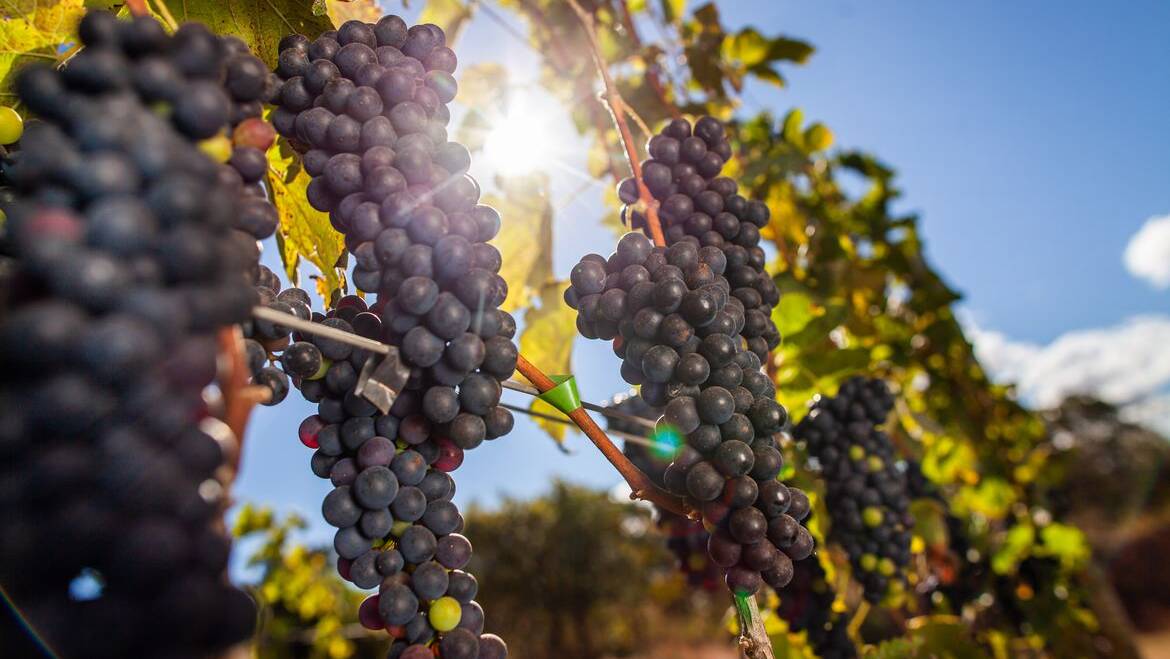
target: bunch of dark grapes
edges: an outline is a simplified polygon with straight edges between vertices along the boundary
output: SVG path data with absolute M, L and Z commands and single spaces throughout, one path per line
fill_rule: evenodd
M 301 336 L 290 328 L 264 319 L 255 318 L 242 325 L 245 341 L 245 355 L 251 376 L 250 384 L 263 386 L 269 390 L 269 395 L 263 404 L 275 405 L 283 401 L 290 388 L 290 377 L 322 377 L 330 364 L 314 349 L 306 349 L 304 341 L 293 345 L 291 335 Z M 296 287 L 282 289 L 279 277 L 266 266 L 260 265 L 255 289 L 257 293 L 260 305 L 305 321 L 312 321 L 311 299 L 307 291 Z M 273 364 L 278 355 L 282 368 L 276 368 Z
M 279 223 L 278 213 L 263 182 L 268 169 L 267 150 L 273 146 L 276 138 L 275 128 L 262 117 L 265 102 L 271 102 L 279 88 L 279 81 L 239 38 L 232 36 L 215 37 L 222 61 L 221 70 L 217 77 L 232 103 L 226 129 L 203 143 L 203 149 L 227 166 L 220 171 L 224 182 L 238 191 L 240 196 L 237 225 L 253 234 L 258 239 L 267 238 L 274 233 Z M 195 38 L 205 42 L 211 34 L 200 31 Z M 176 34 L 181 35 L 186 25 Z
M 709 558 L 707 551 L 710 535 L 702 523 L 655 506 L 657 525 L 667 539 L 667 548 L 676 556 L 679 568 L 691 586 L 714 591 L 721 579 L 721 571 Z M 673 454 L 672 446 L 657 442 L 652 446 L 627 440 L 623 444 L 623 452 L 638 469 L 645 473 L 657 486 L 665 488 L 663 476 Z M 661 416 L 663 410 L 650 406 L 636 394 L 625 394 L 614 398 L 609 407 L 619 411 L 653 421 Z M 647 427 L 625 420 L 606 416 L 608 429 L 638 435 L 647 435 Z M 646 441 L 655 441 L 654 437 L 648 437 Z
M 348 344 L 309 333 L 293 332 L 294 341 L 283 349 L 279 363 L 306 399 L 318 403 L 318 413 L 303 420 L 298 433 L 301 443 L 315 451 L 309 463 L 315 475 L 331 481 L 335 489 L 325 498 L 322 508 L 325 521 L 338 528 L 334 541 L 341 576 L 363 590 L 377 588 L 379 592 L 364 601 L 359 610 L 359 622 L 371 630 L 385 629 L 394 639 L 390 657 L 432 656 L 436 647 L 442 657 L 506 657 L 506 647 L 499 637 L 483 633 L 484 611 L 474 599 L 478 581 L 465 570 L 473 547 L 462 533 L 464 520 L 452 500 L 456 485 L 449 474 L 463 463 L 464 450 L 446 435 L 435 431 L 425 414 L 419 389 L 404 389 L 386 415 L 354 392 L 358 374 L 371 355 Z M 326 314 L 313 313 L 314 322 L 376 340 L 383 335 L 382 319 L 357 296 L 345 296 Z M 252 340 L 249 351 L 267 349 Z M 472 404 L 475 393 L 469 390 L 466 400 Z
M 218 172 L 220 188 L 237 197 L 234 226 L 260 239 L 271 236 L 277 225 L 277 213 L 260 182 L 267 170 L 265 151 L 275 138 L 272 128 L 261 119 L 262 102 L 272 94 L 277 83 L 261 60 L 252 55 L 244 42 L 235 37 L 218 37 L 200 23 L 183 23 L 172 37 L 153 17 L 140 16 L 124 21 L 107 12 L 89 12 L 78 29 L 86 48 L 70 60 L 69 67 L 78 85 L 114 84 L 137 93 L 142 100 L 165 113 L 173 126 L 185 136 L 200 143 L 201 150 L 221 165 Z
M 866 599 L 872 602 L 880 601 L 894 581 L 902 582 L 910 556 L 910 543 L 913 524 L 905 474 L 897 470 L 895 452 L 889 437 L 875 426 L 883 423 L 893 405 L 893 398 L 884 381 L 854 377 L 842 384 L 836 397 L 815 399 L 808 415 L 794 428 L 794 437 L 806 443 L 810 455 L 820 463 L 826 485 L 826 505 L 832 521 L 831 538 L 841 544 L 850 558 L 856 578 L 864 585 Z
M 854 659 L 860 655 L 848 634 L 847 621 L 841 613 L 834 612 L 833 607 L 836 595 L 819 560 L 809 560 L 796 564 L 792 581 L 780 598 L 777 614 L 787 622 L 793 632 L 806 631 L 809 644 L 820 659 Z
M 656 247 L 641 233 L 628 233 L 619 240 L 616 252 L 608 258 L 588 254 L 573 268 L 565 302 L 578 311 L 577 326 L 585 337 L 612 340 L 615 352 L 623 361 L 621 375 L 630 384 L 640 385 L 640 396 L 648 405 L 664 408 L 656 438 L 674 437 L 678 446 L 662 476 L 667 489 L 702 510 L 704 523 L 713 531 L 707 548 L 713 562 L 725 570 L 726 582 L 734 592 L 755 593 L 764 581 L 779 590 L 791 579 L 792 561 L 806 558 L 813 550 L 812 536 L 799 522 L 808 512 L 808 497 L 776 480 L 784 461 L 774 438 L 786 422 L 786 412 L 774 399 L 774 387 L 761 370 L 760 356 L 748 349 L 740 332 L 744 326 L 744 305 L 730 293 L 724 252 L 715 246 L 700 247 L 692 240 L 681 240 L 668 248 Z
M 667 488 L 703 508 L 704 522 L 714 530 L 708 548 L 713 561 L 727 570 L 727 581 L 734 591 L 754 592 L 763 580 L 780 589 L 791 576 L 791 561 L 807 557 L 812 551 L 812 537 L 798 522 L 808 511 L 807 497 L 775 480 L 783 463 L 773 435 L 783 427 L 787 414 L 775 401 L 775 389 L 760 367 L 780 339 L 770 315 L 780 295 L 764 270 L 765 256 L 759 245 L 759 229 L 768 223 L 769 213 L 765 204 L 738 196 L 735 181 L 718 175 L 732 153 L 722 123 L 705 116 L 693 125 L 682 118 L 671 122 L 648 142 L 649 159 L 642 164 L 643 181 L 658 203 L 668 248 L 651 248 L 640 234 L 627 234 L 614 257 L 587 256 L 578 267 L 565 301 L 579 311 L 578 326 L 585 337 L 615 339 L 615 352 L 623 358 L 622 375 L 630 384 L 639 384 L 646 402 L 664 408 L 663 424 L 686 437 L 686 442 L 664 474 Z M 639 199 L 633 178 L 619 183 L 619 199 L 630 205 Z M 622 211 L 633 229 L 646 229 L 646 217 L 638 210 L 627 208 Z
M 766 256 L 760 245 L 760 229 L 767 225 L 771 213 L 763 202 L 743 198 L 734 180 L 719 174 L 732 153 L 723 124 L 712 117 L 700 117 L 693 126 L 684 119 L 674 119 L 648 141 L 647 148 L 650 158 L 642 162 L 643 181 L 659 205 L 658 215 L 668 245 L 689 241 L 697 246 L 716 248 L 723 252 L 726 263 L 723 275 L 730 286 L 730 294 L 742 304 L 743 321 L 737 332 L 744 337 L 748 349 L 765 362 L 769 352 L 779 344 L 780 336 L 770 313 L 779 300 L 779 291 L 765 270 Z M 624 204 L 634 204 L 639 197 L 634 179 L 627 178 L 618 185 L 618 196 Z M 626 208 L 623 212 L 633 229 L 644 229 L 647 221 L 643 214 Z
M 29 122 L 21 141 L 20 157 L 10 172 L 17 195 L 4 226 L 12 257 L 7 304 L 0 312 L 0 510 L 0 578 L 7 594 L 58 655 L 96 657 L 198 657 L 215 655 L 250 636 L 256 612 L 251 599 L 227 581 L 226 570 L 231 541 L 224 528 L 225 488 L 237 444 L 229 429 L 210 414 L 214 399 L 204 393 L 217 376 L 217 330 L 248 319 L 256 298 L 251 285 L 257 256 L 255 238 L 236 229 L 236 197 L 220 182 L 217 166 L 195 146 L 206 135 L 187 123 L 205 115 L 226 116 L 228 102 L 217 89 L 185 88 L 167 104 L 142 93 L 133 74 L 146 52 L 173 66 L 211 64 L 209 54 L 173 47 L 179 37 L 142 38 L 142 21 L 121 22 L 99 12 L 84 19 L 79 30 L 85 47 L 59 71 L 46 67 L 27 67 L 15 83 L 22 103 L 43 120 Z
M 360 616 L 366 627 L 387 629 L 394 638 L 391 657 L 440 656 L 449 659 L 504 656 L 506 649 L 498 637 L 483 634 L 483 611 L 474 601 L 475 579 L 462 570 L 470 556 L 471 544 L 460 533 L 463 519 L 450 499 L 455 487 L 448 473 L 460 465 L 465 451 L 511 431 L 512 413 L 500 406 L 501 382 L 513 374 L 517 359 L 514 319 L 498 309 L 507 294 L 498 250 L 486 243 L 499 231 L 500 217 L 493 208 L 477 204 L 480 188 L 467 174 L 471 158 L 466 148 L 447 139 L 448 103 L 455 97 L 455 56 L 437 25 L 408 26 L 397 16 L 386 16 L 373 25 L 352 20 L 312 41 L 297 34 L 282 39 L 276 74 L 282 79 L 272 124 L 301 154 L 310 176 L 309 203 L 327 213 L 355 259 L 354 284 L 378 299 L 370 307 L 354 296 L 316 322 L 395 345 L 411 376 L 386 415 L 353 392 L 365 356 L 336 341 L 304 336 L 284 351 L 282 362 L 305 397 L 318 403 L 319 411 L 302 424 L 301 440 L 315 449 L 313 471 L 336 486 L 323 505 L 326 520 L 339 528 L 335 538 L 342 574 L 360 587 L 380 590 L 362 605 Z M 329 365 L 309 375 L 315 354 L 296 372 L 288 351 L 309 350 L 299 344 L 313 344 Z

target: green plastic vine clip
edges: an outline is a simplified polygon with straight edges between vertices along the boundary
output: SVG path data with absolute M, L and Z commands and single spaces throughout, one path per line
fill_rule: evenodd
M 582 406 L 580 396 L 574 375 L 550 375 L 549 379 L 557 385 L 547 391 L 539 394 L 538 398 L 548 403 L 561 412 L 567 415 Z
M 746 628 L 753 624 L 751 608 L 748 603 L 748 599 L 751 595 L 733 592 L 733 600 L 737 609 L 742 626 Z M 741 629 L 741 635 L 745 631 Z

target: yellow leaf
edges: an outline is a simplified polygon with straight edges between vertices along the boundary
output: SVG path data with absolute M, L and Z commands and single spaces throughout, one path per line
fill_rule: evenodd
M 453 47 L 466 23 L 472 16 L 474 3 L 468 3 L 461 0 L 428 0 L 420 15 L 418 22 L 420 24 L 431 23 L 437 25 L 444 30 L 448 47 Z
M 572 372 L 572 350 L 576 333 L 575 312 L 562 301 L 567 282 L 547 282 L 540 289 L 540 306 L 528 309 L 524 317 L 524 329 L 519 338 L 519 351 L 531 362 L 547 374 L 568 374 Z M 537 418 L 536 422 L 556 441 L 563 442 L 567 430 L 574 426 Z M 534 398 L 530 410 L 559 417 L 563 415 L 550 405 Z
M 500 180 L 503 196 L 485 195 L 483 203 L 494 207 L 499 211 L 502 219 L 501 231 L 492 243 L 501 251 L 503 264 L 500 274 L 508 284 L 508 296 L 501 308 L 505 311 L 512 312 L 528 305 L 531 299 L 552 277 L 552 208 L 549 201 L 547 177 L 543 173 Z
M 376 23 L 383 15 L 382 11 L 374 0 L 327 0 L 327 13 L 334 26 L 339 27 L 344 23 L 350 20 L 357 20 L 369 23 Z
M 834 134 L 828 127 L 821 123 L 817 122 L 810 126 L 805 133 L 805 141 L 811 151 L 822 151 L 831 147 L 834 141 Z
M 344 275 L 335 267 L 344 249 L 343 237 L 331 225 L 327 215 L 311 207 L 306 198 L 306 190 L 310 177 L 299 164 L 299 157 L 282 141 L 278 146 L 269 150 L 269 171 L 267 182 L 280 217 L 278 236 L 282 260 L 291 280 L 295 274 L 297 261 L 301 258 L 315 265 L 322 275 L 317 287 L 328 304 L 335 292 L 342 289 Z
M 568 430 L 578 430 L 572 422 L 562 423 L 543 418 L 539 416 L 533 416 L 533 421 L 540 427 L 555 441 L 559 444 L 563 444 Z M 567 419 L 564 415 L 553 406 L 538 398 L 533 398 L 529 408 L 535 414 Z
M 298 33 L 312 39 L 333 27 L 328 16 L 314 13 L 313 3 L 308 0 L 234 0 L 227 2 L 220 0 L 167 0 L 166 5 L 178 22 L 195 21 L 204 23 L 212 32 L 222 35 L 234 35 L 245 41 L 251 48 L 253 52 L 270 66 L 275 66 L 280 39 L 291 33 Z
M 83 0 L 63 0 L 45 3 L 24 0 L 16 2 L 7 2 L 0 6 L 0 79 L 0 91 L 9 91 L 12 76 L 24 65 L 34 61 L 57 62 L 66 51 L 63 47 L 76 41 L 76 26 L 85 11 Z
M 460 103 L 470 108 L 481 109 L 490 104 L 502 105 L 502 90 L 506 89 L 508 84 L 508 73 L 502 64 L 495 62 L 484 62 L 470 66 L 463 71 L 459 78 L 459 87 L 458 98 Z

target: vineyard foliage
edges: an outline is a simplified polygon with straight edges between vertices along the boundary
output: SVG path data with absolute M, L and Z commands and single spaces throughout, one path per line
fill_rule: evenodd
M 813 395 L 834 393 L 845 379 L 860 372 L 889 382 L 897 400 L 887 429 L 902 457 L 918 465 L 938 497 L 916 503 L 915 553 L 908 590 L 875 607 L 905 613 L 905 635 L 876 649 L 878 657 L 945 645 L 960 655 L 964 646 L 1003 656 L 1109 647 L 1124 657 L 1128 646 L 1107 599 L 1093 596 L 1099 585 L 1083 533 L 1054 515 L 1051 494 L 1065 476 L 1045 420 L 1016 403 L 1010 389 L 989 382 L 954 312 L 960 296 L 927 260 L 916 217 L 894 210 L 900 192 L 893 167 L 869 153 L 835 148 L 832 130 L 794 108 L 783 113 L 748 111 L 739 96 L 748 78 L 783 87 L 787 68 L 803 65 L 815 53 L 812 44 L 762 28 L 727 29 L 715 3 L 689 4 L 682 0 L 582 0 L 594 17 L 604 56 L 625 99 L 651 128 L 673 117 L 707 114 L 730 122 L 734 155 L 723 171 L 772 210 L 763 234 L 774 250 L 769 270 L 783 294 L 773 317 L 784 338 L 769 367 L 780 401 L 798 422 Z M 577 130 L 591 141 L 589 173 L 607 183 L 609 212 L 597 230 L 620 232 L 619 203 L 612 189 L 629 169 L 607 110 L 597 98 L 599 86 L 580 22 L 563 0 L 414 0 L 423 7 L 419 20 L 444 27 L 451 43 L 479 12 L 509 13 L 522 23 L 528 46 L 542 57 L 541 85 L 570 111 Z M 537 174 L 498 180 L 484 200 L 505 217 L 497 240 L 510 293 L 502 308 L 523 321 L 520 352 L 548 373 L 572 373 L 573 312 L 560 302 L 566 282 L 555 278 L 552 259 L 557 211 L 550 205 L 547 178 Z M 266 625 L 264 633 L 278 643 L 299 642 L 314 656 L 342 657 L 361 649 L 344 622 L 358 599 L 329 574 L 326 554 L 291 545 L 288 536 L 302 521 L 273 519 L 270 511 L 245 508 L 237 518 L 237 532 L 260 543 L 250 562 L 263 574 L 258 593 L 274 621 L 299 621 L 294 628 Z M 271 67 L 280 36 L 292 32 L 315 35 L 355 16 L 372 21 L 381 11 L 369 0 L 246 0 L 170 0 L 150 5 L 177 20 L 200 20 L 218 33 L 239 35 Z M 347 253 L 325 214 L 310 208 L 304 190 L 310 178 L 283 139 L 270 152 L 268 184 L 282 219 L 276 241 L 289 279 L 296 285 L 302 264 L 315 269 L 317 289 L 327 301 L 353 291 L 346 279 Z M 75 24 L 88 5 L 127 9 L 103 0 L 16 0 L 0 9 L 0 94 L 10 99 L 13 72 L 27 61 L 64 61 L 76 52 Z M 475 151 L 492 104 L 507 103 L 509 73 L 498 61 L 462 62 L 459 101 L 467 110 L 451 133 Z M 807 490 L 815 503 L 812 529 L 821 548 L 816 558 L 837 584 L 848 584 L 849 562 L 825 543 L 824 483 L 806 465 L 803 446 L 788 442 L 785 478 Z M 802 657 L 803 641 L 774 616 L 768 623 L 778 649 Z M 561 505 L 593 510 L 601 525 L 618 523 L 581 502 L 582 494 L 560 489 Z M 837 590 L 838 608 L 853 611 L 862 599 L 857 583 Z M 515 528 L 541 529 L 549 518 L 519 519 L 536 513 L 515 509 Z M 581 576 L 557 573 L 547 588 L 571 588 Z M 495 615 L 524 616 L 544 607 L 534 600 L 526 611 L 508 611 L 501 602 Z M 503 574 L 486 577 L 504 588 L 521 587 Z M 548 432 L 563 441 L 566 426 L 547 422 Z M 894 625 L 894 616 L 871 616 L 875 625 Z M 613 583 L 616 599 L 631 597 Z M 545 611 L 555 629 L 558 610 Z

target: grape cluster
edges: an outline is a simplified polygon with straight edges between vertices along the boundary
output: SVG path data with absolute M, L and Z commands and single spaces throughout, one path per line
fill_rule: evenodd
M 668 246 L 688 241 L 702 248 L 716 248 L 723 252 L 726 264 L 723 276 L 729 282 L 731 295 L 742 303 L 743 321 L 739 329 L 749 350 L 765 361 L 769 352 L 779 344 L 780 336 L 770 313 L 779 300 L 779 291 L 765 270 L 766 256 L 760 245 L 760 229 L 767 225 L 771 213 L 763 202 L 743 198 L 734 180 L 720 175 L 723 166 L 730 157 L 731 151 L 723 124 L 712 117 L 700 117 L 692 126 L 686 119 L 676 119 L 666 124 L 646 145 L 650 158 L 642 162 L 643 182 L 659 205 L 658 214 Z M 634 179 L 628 177 L 618 185 L 618 196 L 624 204 L 633 204 L 639 199 Z M 623 211 L 633 229 L 645 229 L 647 220 L 643 214 L 626 207 Z
M 195 28 L 195 38 L 210 44 L 208 38 L 213 37 L 221 55 L 220 72 L 216 75 L 231 102 L 227 128 L 200 144 L 204 151 L 225 165 L 220 172 L 223 181 L 239 193 L 239 208 L 237 212 L 237 226 L 248 231 L 258 239 L 267 238 L 274 233 L 279 223 L 279 216 L 263 183 L 268 169 L 267 151 L 273 146 L 276 136 L 274 126 L 262 117 L 265 102 L 271 102 L 279 88 L 279 81 L 260 59 L 254 56 L 243 41 L 233 36 L 215 36 Z M 177 36 L 190 29 L 188 24 L 181 27 Z
M 290 378 L 322 377 L 330 364 L 313 345 L 304 341 L 292 342 L 290 335 L 296 334 L 290 328 L 270 321 L 255 318 L 242 325 L 245 341 L 245 356 L 251 376 L 250 384 L 263 386 L 269 390 L 269 395 L 262 404 L 273 406 L 283 401 L 289 392 Z M 255 289 L 261 306 L 308 321 L 313 319 L 310 296 L 305 290 L 295 287 L 282 289 L 279 277 L 266 266 L 260 265 Z M 277 368 L 272 364 L 274 354 L 279 354 L 279 362 L 282 368 Z
M 250 636 L 256 613 L 252 599 L 229 583 L 225 574 L 231 542 L 222 522 L 230 460 L 238 446 L 229 428 L 210 414 L 215 399 L 204 394 L 217 375 L 217 329 L 246 320 L 256 299 L 251 284 L 258 255 L 254 238 L 236 229 L 236 197 L 220 182 L 217 165 L 197 149 L 198 131 L 182 130 L 193 115 L 227 114 L 224 95 L 185 88 L 165 106 L 139 89 L 134 76 L 139 56 L 152 51 L 171 64 L 209 65 L 208 54 L 173 48 L 171 37 L 143 41 L 142 21 L 120 22 L 96 12 L 82 21 L 80 32 L 85 47 L 60 70 L 29 66 L 15 81 L 20 100 L 43 120 L 29 122 L 21 140 L 20 156 L 9 172 L 17 197 L 7 209 L 5 229 L 11 275 L 0 320 L 0 578 L 7 593 L 58 655 L 93 657 L 209 657 Z
M 856 646 L 848 635 L 847 621 L 842 614 L 834 611 L 835 593 L 820 562 L 814 559 L 796 564 L 792 583 L 782 595 L 776 613 L 786 621 L 793 632 L 806 631 L 809 644 L 820 659 L 854 659 L 859 656 Z
M 262 102 L 274 92 L 276 81 L 262 61 L 252 55 L 243 41 L 233 36 L 219 37 L 199 23 L 183 23 L 172 36 L 151 16 L 137 16 L 123 22 L 107 11 L 91 11 L 85 17 L 77 29 L 85 48 L 69 60 L 67 76 L 79 86 L 94 88 L 116 88 L 135 92 L 142 100 L 167 116 L 174 127 L 187 138 L 198 141 L 203 152 L 221 165 L 217 172 L 221 187 L 237 198 L 234 225 L 259 239 L 270 237 L 277 227 L 278 215 L 260 182 L 267 171 L 266 151 L 275 138 L 272 127 L 261 118 Z
M 418 389 L 403 390 L 387 414 L 381 414 L 369 402 L 354 393 L 357 375 L 371 354 L 338 341 L 312 334 L 293 332 L 294 341 L 282 350 L 280 364 L 306 399 L 318 403 L 318 413 L 303 420 L 298 433 L 301 443 L 315 450 L 309 465 L 316 476 L 330 480 L 334 487 L 322 504 L 325 521 L 338 528 L 334 540 L 340 576 L 362 589 L 378 588 L 378 593 L 366 599 L 359 609 L 359 621 L 370 630 L 385 629 L 394 639 L 390 657 L 430 656 L 434 647 L 446 658 L 506 657 L 506 645 L 495 635 L 483 634 L 484 612 L 474 598 L 478 587 L 474 576 L 464 570 L 471 556 L 471 543 L 461 534 L 464 520 L 451 499 L 456 487 L 449 473 L 462 465 L 464 450 L 448 437 L 435 432 L 424 414 Z M 345 296 L 326 314 L 313 313 L 313 322 L 374 339 L 382 335 L 382 319 L 357 296 Z
M 774 399 L 775 392 L 755 352 L 745 349 L 743 302 L 730 294 L 724 252 L 715 246 L 700 247 L 691 240 L 682 240 L 666 248 L 653 246 L 644 235 L 632 231 L 619 240 L 616 252 L 608 258 L 588 254 L 572 269 L 564 300 L 578 311 L 577 328 L 588 338 L 613 339 L 615 353 L 623 359 L 621 375 L 630 384 L 640 385 L 640 395 L 648 405 L 664 408 L 657 436 L 686 437 L 662 475 L 667 489 L 702 509 L 704 523 L 713 529 L 708 548 L 712 561 L 724 569 L 729 587 L 738 592 L 756 593 L 763 581 L 781 589 L 791 576 L 792 561 L 806 558 L 813 550 L 812 536 L 798 523 L 808 512 L 808 497 L 776 480 L 784 461 L 773 436 L 786 422 L 786 412 Z
M 627 382 L 641 385 L 641 395 L 649 404 L 663 407 L 663 425 L 685 436 L 686 442 L 664 474 L 666 488 L 702 507 L 706 525 L 715 529 L 707 548 L 715 563 L 727 569 L 726 578 L 733 590 L 754 592 L 763 580 L 781 589 L 791 576 L 791 561 L 807 557 L 812 552 L 812 536 L 798 522 L 808 511 L 807 496 L 776 481 L 783 461 L 773 436 L 786 422 L 785 410 L 774 401 L 776 391 L 760 367 L 780 339 L 770 314 L 780 295 L 765 271 L 759 231 L 770 219 L 764 203 L 743 199 L 734 180 L 719 175 L 732 152 L 722 123 L 704 116 L 692 125 L 682 118 L 669 122 L 646 146 L 651 157 L 642 164 L 643 182 L 658 203 L 668 248 L 652 248 L 641 234 L 627 234 L 609 259 L 589 254 L 577 267 L 565 301 L 578 311 L 578 329 L 588 338 L 614 339 L 615 352 L 623 358 L 622 375 Z M 638 201 L 636 181 L 627 178 L 618 185 L 618 197 L 628 205 Z M 640 210 L 627 206 L 622 213 L 633 229 L 645 229 L 647 220 Z
M 679 568 L 690 585 L 708 590 L 715 590 L 722 577 L 720 570 L 710 559 L 706 551 L 710 535 L 702 523 L 655 506 L 657 525 L 667 538 L 667 548 L 676 556 Z M 656 443 L 653 447 L 627 440 L 623 446 L 623 452 L 637 468 L 643 472 L 659 487 L 665 487 L 663 476 L 673 451 L 663 443 Z M 608 407 L 652 421 L 661 417 L 661 409 L 652 407 L 636 394 L 625 394 L 614 397 Z M 606 416 L 608 428 L 614 431 L 645 435 L 647 427 L 625 420 Z
M 893 405 L 893 397 L 883 380 L 853 377 L 842 384 L 836 397 L 815 399 L 808 415 L 794 428 L 794 437 L 806 443 L 810 455 L 820 463 L 826 485 L 826 504 L 832 520 L 832 538 L 841 544 L 850 558 L 855 575 L 864 586 L 866 600 L 879 602 L 894 582 L 900 583 L 910 558 L 910 543 L 913 519 L 909 511 L 910 500 L 905 474 L 898 471 L 894 449 L 888 435 L 874 427 L 884 422 Z
M 504 656 L 506 649 L 498 637 L 483 634 L 483 611 L 473 600 L 476 580 L 464 571 L 472 546 L 461 533 L 463 521 L 451 499 L 455 484 L 448 474 L 462 463 L 464 451 L 509 433 L 514 423 L 510 411 L 499 405 L 503 381 L 513 374 L 517 360 L 514 318 L 498 309 L 507 294 L 498 250 L 486 243 L 500 230 L 499 213 L 478 203 L 479 187 L 467 174 L 471 158 L 466 148 L 447 139 L 448 103 L 454 98 L 456 58 L 437 25 L 407 26 L 398 16 L 386 16 L 373 25 L 352 20 L 312 41 L 297 34 L 282 39 L 276 73 L 281 79 L 272 124 L 302 155 L 305 170 L 313 177 L 308 189 L 309 203 L 328 215 L 355 259 L 354 285 L 378 298 L 369 308 L 359 297 L 344 298 L 329 314 L 312 320 L 396 346 L 411 376 L 386 415 L 353 392 L 365 356 L 336 341 L 306 336 L 286 349 L 281 361 L 306 399 L 318 402 L 318 413 L 301 424 L 301 441 L 316 449 L 312 470 L 336 486 L 322 506 L 327 521 L 339 528 L 335 538 L 342 574 L 360 587 L 380 589 L 358 611 L 364 625 L 388 630 L 394 638 L 391 657 L 430 656 L 434 648 L 445 658 Z M 318 373 L 308 374 L 314 353 L 299 372 L 287 355 L 302 343 L 315 345 L 324 361 Z

